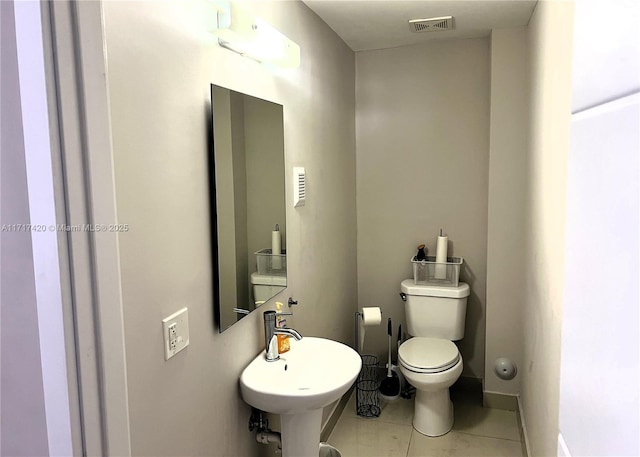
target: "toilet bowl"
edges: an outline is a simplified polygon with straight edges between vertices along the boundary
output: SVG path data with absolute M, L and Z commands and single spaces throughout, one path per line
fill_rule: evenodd
M 416 388 L 413 425 L 419 433 L 429 436 L 440 436 L 450 431 L 453 425 L 453 406 L 450 400 L 449 389 L 460 376 L 463 370 L 462 356 L 453 341 L 461 340 L 464 334 L 467 299 L 470 292 L 469 286 L 463 282 L 454 287 L 415 284 L 415 280 L 407 279 L 401 283 L 402 294 L 405 301 L 405 315 L 409 334 L 413 336 L 403 343 L 398 350 L 399 365 L 401 372 L 408 382 Z
M 449 389 L 461 375 L 463 367 L 462 358 L 455 344 L 446 339 L 422 337 L 413 337 L 400 346 L 398 354 L 400 369 L 404 376 L 416 389 L 413 426 L 420 433 L 429 436 L 440 436 L 450 431 L 453 425 L 453 408 L 450 400 Z

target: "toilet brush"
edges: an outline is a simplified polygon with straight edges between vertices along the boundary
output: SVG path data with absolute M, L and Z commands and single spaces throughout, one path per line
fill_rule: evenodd
M 398 398 L 400 394 L 400 385 L 399 378 L 392 373 L 391 352 L 392 326 L 392 321 L 390 317 L 388 320 L 388 355 L 387 376 L 380 382 L 379 391 L 381 397 L 387 400 L 394 400 Z

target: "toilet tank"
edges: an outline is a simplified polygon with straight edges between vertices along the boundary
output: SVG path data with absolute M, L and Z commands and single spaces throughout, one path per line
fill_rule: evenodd
M 286 276 L 272 275 L 266 275 L 253 272 L 250 278 L 252 286 L 252 291 L 254 303 L 257 307 L 266 301 L 273 297 L 286 288 Z
M 401 284 L 401 291 L 406 295 L 405 308 L 405 316 L 409 334 L 413 336 L 442 338 L 454 341 L 462 339 L 464 335 L 467 301 L 470 291 L 468 284 L 460 282 L 457 287 L 447 287 L 431 285 L 416 285 L 413 279 L 406 279 Z

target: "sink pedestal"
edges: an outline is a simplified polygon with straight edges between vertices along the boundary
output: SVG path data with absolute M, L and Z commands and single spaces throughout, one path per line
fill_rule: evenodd
M 290 339 L 290 350 L 274 361 L 266 361 L 264 351 L 257 356 L 243 371 L 240 377 L 240 388 L 243 399 L 250 405 L 260 410 L 281 415 L 281 436 L 283 457 L 318 457 L 323 409 L 339 399 L 348 391 L 360 372 L 362 363 L 358 353 L 342 343 L 322 338 L 305 337 L 298 341 Z
M 295 414 L 280 414 L 281 423 L 282 457 L 318 457 L 321 430 L 322 414 L 323 409 L 318 409 L 307 412 Z

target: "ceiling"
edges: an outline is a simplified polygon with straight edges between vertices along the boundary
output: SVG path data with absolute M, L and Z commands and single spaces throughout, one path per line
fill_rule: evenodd
M 361 51 L 397 47 L 415 44 L 435 39 L 452 38 L 467 38 L 487 36 L 493 28 L 507 28 L 527 25 L 537 1 L 523 0 L 398 0 L 302 0 L 310 8 L 336 32 L 353 51 Z M 408 19 L 420 19 L 453 15 L 455 30 L 415 33 L 409 30 Z

